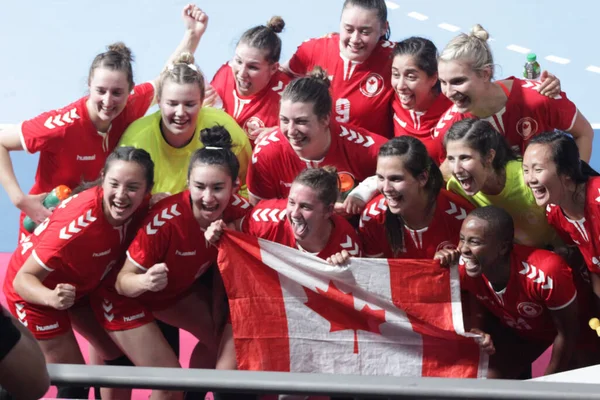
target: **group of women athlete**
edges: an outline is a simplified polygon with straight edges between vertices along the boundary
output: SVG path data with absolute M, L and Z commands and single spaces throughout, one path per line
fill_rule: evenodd
M 199 340 L 190 360 L 190 367 L 236 369 L 236 359 L 225 296 L 216 266 L 218 240 L 226 229 L 235 229 L 317 255 L 332 264 L 345 264 L 355 257 L 438 259 L 443 266 L 458 262 L 468 328 L 481 335 L 481 346 L 491 354 L 490 377 L 521 378 L 533 359 L 553 343 L 548 373 L 597 362 L 600 353 L 580 322 L 600 311 L 600 179 L 587 163 L 592 155 L 593 128 L 561 89 L 558 79 L 545 71 L 540 82 L 510 77 L 496 81 L 487 32 L 480 25 L 455 37 L 440 52 L 430 40 L 418 36 L 392 42 L 384 0 L 345 0 L 338 32 L 303 42 L 288 62 L 280 64 L 282 17 L 273 17 L 266 25 L 249 28 L 240 38 L 232 58 L 219 69 L 209 84 L 192 56 L 208 25 L 208 15 L 192 4 L 182 9 L 186 35 L 155 81 L 134 84 L 131 51 L 120 42 L 95 57 L 88 75 L 89 96 L 0 131 L 0 181 L 15 206 L 39 224 L 31 234 L 21 228 L 18 245 L 8 265 L 4 288 L 10 312 L 35 335 L 49 363 L 85 363 L 73 332 L 77 331 L 89 341 L 98 361 L 112 364 L 180 368 L 177 351 L 165 340 L 157 320 L 188 331 Z M 18 186 L 9 152 L 18 150 L 41 153 L 34 186 L 27 194 Z M 41 205 L 46 193 L 61 183 L 73 189 L 73 194 L 52 211 Z M 104 398 L 129 398 L 128 389 L 101 389 Z M 267 221 L 249 216 L 262 209 L 281 210 Z M 61 397 L 82 397 L 83 388 L 58 388 Z M 181 398 L 181 393 L 155 390 L 151 398 Z M 155 102 L 160 111 L 143 116 Z M 355 243 L 351 254 L 346 250 L 348 237 Z

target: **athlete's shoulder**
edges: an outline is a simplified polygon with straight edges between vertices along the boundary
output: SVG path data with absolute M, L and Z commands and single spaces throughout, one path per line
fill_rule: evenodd
M 255 145 L 252 156 L 252 164 L 255 164 L 259 162 L 268 162 L 281 156 L 289 147 L 287 140 L 281 132 L 279 128 L 264 137 L 258 142 Z
M 157 134 L 160 134 L 160 123 L 161 115 L 160 110 L 156 112 L 138 119 L 129 125 L 119 143 L 120 146 L 133 146 L 142 148 L 146 148 L 149 140 L 151 140 L 151 137 Z
M 24 122 L 22 129 L 25 134 L 29 133 L 32 131 L 45 130 L 48 132 L 65 132 L 74 129 L 77 134 L 81 134 L 80 130 L 90 128 L 91 124 L 86 123 L 89 119 L 86 107 L 86 103 L 87 97 L 83 97 L 63 107 L 47 111 L 31 119 Z
M 384 222 L 387 209 L 387 202 L 383 194 L 380 194 L 367 203 L 361 215 L 360 223 L 360 227 L 364 227 L 370 224 L 380 224 Z
M 451 216 L 458 219 L 464 219 L 469 212 L 475 208 L 473 204 L 463 197 L 451 191 L 445 189 L 441 189 L 437 199 L 438 205 L 442 207 L 447 215 Z
M 455 105 L 453 105 L 445 111 L 441 116 L 433 132 L 433 137 L 443 136 L 450 127 L 456 122 L 463 119 L 468 117 L 468 114 L 461 113 Z
M 249 218 L 250 222 L 262 224 L 266 223 L 271 224 L 278 224 L 285 220 L 286 215 L 287 199 L 269 199 L 259 201 L 253 209 Z
M 330 130 L 332 135 L 341 139 L 337 139 L 344 147 L 361 149 L 381 146 L 388 140 L 384 137 L 357 126 L 344 123 L 340 123 L 332 121 L 330 124 Z
M 166 231 L 172 226 L 191 220 L 187 212 L 191 207 L 189 197 L 190 195 L 188 189 L 183 192 L 173 195 L 161 200 L 153 206 L 142 223 L 142 229 L 145 234 L 149 236 Z

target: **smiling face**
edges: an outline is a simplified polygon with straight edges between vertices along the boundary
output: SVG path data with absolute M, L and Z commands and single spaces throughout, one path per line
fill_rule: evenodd
M 557 167 L 553 159 L 551 145 L 547 144 L 535 144 L 528 145 L 523 158 L 523 172 L 526 183 L 532 190 L 536 203 L 540 206 L 544 207 L 549 204 L 553 204 L 560 205 L 562 200 L 568 193 L 567 187 L 570 180 L 566 177 L 559 175 L 557 171 Z
M 323 118 L 319 118 L 314 112 L 314 103 L 293 102 L 290 100 L 282 100 L 280 107 L 280 128 L 283 134 L 288 140 L 292 148 L 300 157 L 308 159 L 318 159 L 328 148 L 330 141 L 328 130 L 329 126 L 329 117 Z
M 392 77 L 391 82 L 392 86 L 395 90 L 402 107 L 407 110 L 426 111 L 426 105 L 430 103 L 431 96 L 435 96 L 432 91 L 437 82 L 437 73 L 433 76 L 428 76 L 426 72 L 419 68 L 413 56 L 409 55 L 398 55 L 393 59 L 392 68 Z
M 104 174 L 102 183 L 103 195 L 103 204 L 104 214 L 111 225 L 118 226 L 127 221 L 140 206 L 149 190 L 144 169 L 140 164 L 130 161 L 116 160 L 107 165 L 107 169 Z
M 229 203 L 233 192 L 236 188 L 233 180 L 225 166 L 196 163 L 190 172 L 188 186 L 190 193 L 194 215 L 202 227 L 206 227 L 221 217 L 225 209 Z
M 449 61 L 444 61 L 440 60 L 438 64 L 438 72 L 442 90 L 445 96 L 449 98 L 457 108 L 460 113 L 465 113 L 475 109 L 479 100 L 484 95 L 486 82 L 489 82 L 491 70 L 487 69 L 479 73 L 473 70 L 469 63 L 457 60 Z
M 196 127 L 198 114 L 201 108 L 203 99 L 201 91 L 198 85 L 194 83 L 180 84 L 166 79 L 158 103 L 161 113 L 161 125 L 166 136 L 177 137 L 184 137 L 189 140 L 192 137 Z
M 494 174 L 492 165 L 493 154 L 488 155 L 486 159 L 483 158 L 480 152 L 471 147 L 463 140 L 448 140 L 446 148 L 448 163 L 454 177 L 456 178 L 467 195 L 472 196 L 481 191 L 489 177 Z
M 387 25 L 381 23 L 377 15 L 377 10 L 368 10 L 358 6 L 352 5 L 348 5 L 343 10 L 340 23 L 340 52 L 346 58 L 352 61 L 362 62 L 366 60 L 371 54 L 382 36 L 386 34 Z
M 266 60 L 265 55 L 266 51 L 241 43 L 236 47 L 235 55 L 230 64 L 235 81 L 238 93 L 243 96 L 251 96 L 261 91 L 267 86 L 273 75 L 278 71 L 279 63 L 270 63 Z
M 327 230 L 333 210 L 332 205 L 326 206 L 318 197 L 318 193 L 313 189 L 300 183 L 296 182 L 292 186 L 288 198 L 288 203 L 286 209 L 286 216 L 294 234 L 295 239 L 301 243 L 304 239 L 309 241 L 323 236 Z
M 468 276 L 475 278 L 482 275 L 489 276 L 495 275 L 493 269 L 502 263 L 498 262 L 505 256 L 507 249 L 505 245 L 497 239 L 491 230 L 487 221 L 473 216 L 468 216 L 463 222 L 460 233 L 460 239 L 458 248 L 461 253 L 461 258 Z
M 424 188 L 427 182 L 427 176 L 424 174 L 415 178 L 405 167 L 402 156 L 378 156 L 377 167 L 376 173 L 378 189 L 386 198 L 389 210 L 394 214 L 406 215 L 415 209 L 421 210 L 427 206 L 427 202 L 423 200 L 426 195 Z
M 127 75 L 125 72 L 118 70 L 113 70 L 102 67 L 94 68 L 93 74 L 89 83 L 89 90 L 90 94 L 86 104 L 91 118 L 98 130 L 106 130 L 100 128 L 107 128 L 114 119 L 123 111 L 126 106 L 130 90 Z

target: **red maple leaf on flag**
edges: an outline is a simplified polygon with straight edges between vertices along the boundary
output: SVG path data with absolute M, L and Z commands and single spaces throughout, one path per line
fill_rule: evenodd
M 360 310 L 356 310 L 354 303 L 354 297 L 351 292 L 346 294 L 339 290 L 331 280 L 327 291 L 323 291 L 317 287 L 317 293 L 305 287 L 303 287 L 308 299 L 305 305 L 330 322 L 330 332 L 334 332 L 346 330 L 354 330 L 354 354 L 358 354 L 358 339 L 357 334 L 358 330 L 366 331 L 381 334 L 379 329 L 380 325 L 386 321 L 385 316 L 385 310 L 376 310 L 366 305 Z

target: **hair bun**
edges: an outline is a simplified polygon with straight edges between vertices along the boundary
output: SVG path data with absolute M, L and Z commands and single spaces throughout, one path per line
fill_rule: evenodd
M 194 64 L 195 60 L 194 55 L 189 52 L 183 52 L 175 59 L 174 64 Z
M 325 70 L 320 66 L 316 65 L 308 75 L 309 78 L 316 80 L 323 84 L 327 87 L 329 88 L 330 86 L 330 81 L 326 70 Z
M 471 28 L 470 36 L 472 36 L 477 38 L 485 42 L 489 39 L 489 33 L 479 24 L 477 24 Z
M 204 129 L 200 132 L 200 139 L 205 147 L 216 147 L 226 149 L 231 149 L 233 146 L 233 141 L 230 134 L 226 128 L 220 125 L 216 125 L 212 127 Z
M 122 42 L 117 42 L 107 46 L 107 50 L 115 52 L 120 54 L 123 58 L 128 60 L 133 61 L 133 55 L 130 49 Z
M 272 30 L 276 33 L 281 33 L 285 27 L 285 23 L 281 16 L 274 16 L 267 22 L 266 26 Z

